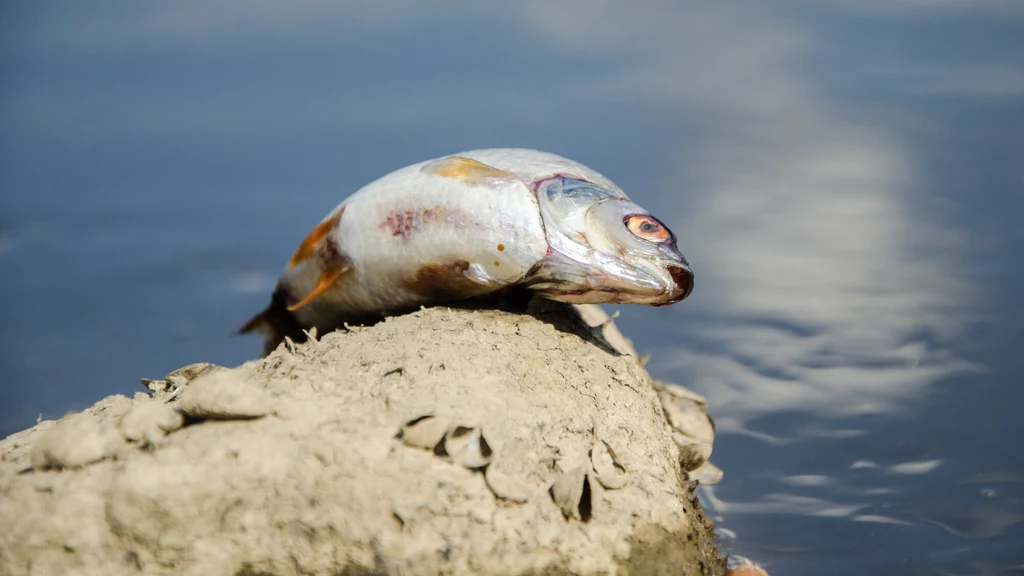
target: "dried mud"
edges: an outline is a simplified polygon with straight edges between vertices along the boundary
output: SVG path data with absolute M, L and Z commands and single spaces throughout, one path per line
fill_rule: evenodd
M 276 575 L 315 574 L 722 574 L 725 570 L 707 521 L 679 465 L 680 455 L 654 383 L 618 331 L 595 310 L 583 310 L 586 323 L 567 308 L 523 316 L 499 311 L 433 308 L 389 319 L 374 326 L 335 332 L 299 345 L 287 342 L 265 358 L 234 368 L 205 370 L 192 380 L 152 385 L 154 393 L 108 397 L 83 412 L 40 424 L 0 442 L 0 574 L 175 574 Z

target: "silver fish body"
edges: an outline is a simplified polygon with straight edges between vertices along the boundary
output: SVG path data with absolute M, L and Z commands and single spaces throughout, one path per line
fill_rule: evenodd
M 247 323 L 240 332 L 260 329 L 268 333 L 267 348 L 272 349 L 287 335 L 301 339 L 302 330 L 316 326 L 321 333 L 350 322 L 408 310 L 423 305 L 462 300 L 519 286 L 551 299 L 570 303 L 631 303 L 665 306 L 685 298 L 693 288 L 693 276 L 670 231 L 649 213 L 632 202 L 618 186 L 594 170 L 554 154 L 524 149 L 490 149 L 466 152 L 407 166 L 368 184 L 344 200 L 305 239 L 281 275 L 270 306 Z

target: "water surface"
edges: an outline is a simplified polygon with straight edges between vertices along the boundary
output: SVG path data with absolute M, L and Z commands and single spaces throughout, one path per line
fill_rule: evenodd
M 1015 2 L 836 1 L 832 2 L 522 2 L 506 5 L 400 2 L 231 2 L 166 4 L 44 2 L 7 5 L 0 11 L 0 297 L 1 435 L 87 405 L 106 394 L 135 392 L 138 376 L 157 376 L 196 360 L 236 365 L 258 354 L 258 341 L 229 336 L 266 298 L 278 271 L 313 223 L 351 191 L 394 169 L 423 159 L 479 147 L 520 146 L 557 152 L 599 169 L 672 226 L 696 271 L 697 289 L 686 302 L 668 309 L 622 307 L 622 329 L 653 356 L 651 372 L 706 394 L 719 429 L 713 460 L 727 472 L 722 483 L 702 491 L 728 551 L 762 562 L 775 574 L 998 574 L 1024 571 L 1023 354 L 1024 309 L 1019 304 L 1024 243 L 1024 9 Z

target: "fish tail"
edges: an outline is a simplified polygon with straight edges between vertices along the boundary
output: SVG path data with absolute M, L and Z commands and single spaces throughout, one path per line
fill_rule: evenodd
M 287 336 L 296 342 L 304 342 L 307 338 L 300 324 L 292 312 L 288 311 L 287 298 L 287 293 L 280 285 L 273 293 L 270 304 L 243 324 L 236 333 L 240 335 L 259 331 L 265 335 L 264 348 L 264 355 L 270 354 Z
M 236 331 L 236 335 L 244 335 L 256 331 L 266 331 L 270 326 L 269 315 L 270 309 L 268 307 L 252 317 Z

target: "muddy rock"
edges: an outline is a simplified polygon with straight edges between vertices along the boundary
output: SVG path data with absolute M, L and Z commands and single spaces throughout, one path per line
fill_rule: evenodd
M 724 574 L 725 564 L 712 542 L 711 528 L 680 465 L 679 432 L 666 416 L 659 393 L 631 346 L 597 308 L 560 308 L 521 315 L 497 311 L 432 308 L 365 327 L 331 333 L 303 344 L 286 343 L 268 356 L 233 369 L 207 369 L 193 378 L 151 382 L 149 395 L 111 397 L 82 412 L 20 432 L 0 443 L 0 574 L 202 574 L 206 575 L 389 574 Z M 700 441 L 709 441 L 706 428 L 699 428 Z

